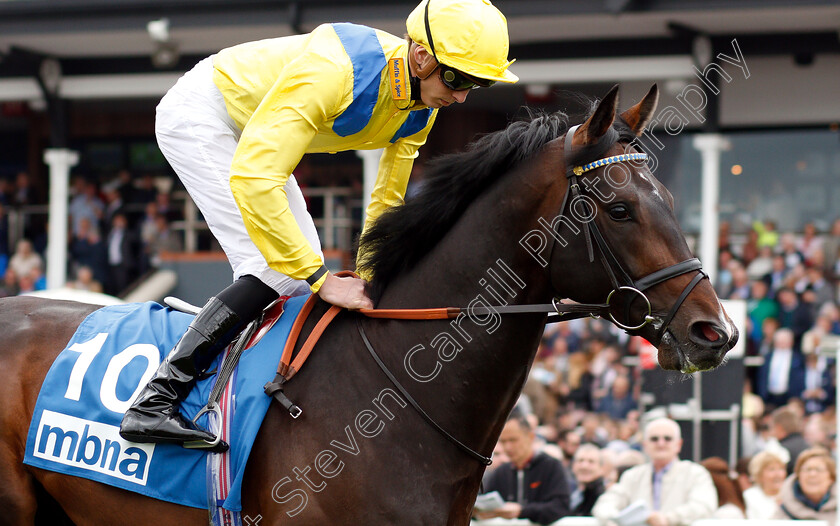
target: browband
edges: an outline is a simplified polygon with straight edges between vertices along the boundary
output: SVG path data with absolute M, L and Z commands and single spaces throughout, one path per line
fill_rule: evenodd
M 577 167 L 601 159 L 608 150 L 618 141 L 619 133 L 614 128 L 610 127 L 604 135 L 600 137 L 596 143 L 572 148 L 573 138 L 580 125 L 576 125 L 567 131 L 567 137 L 564 147 L 564 155 L 567 168 L 567 177 L 571 177 L 578 174 L 573 171 Z

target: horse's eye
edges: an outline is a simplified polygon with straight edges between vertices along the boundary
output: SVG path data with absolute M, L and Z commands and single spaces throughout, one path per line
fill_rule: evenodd
M 611 218 L 616 221 L 626 221 L 631 219 L 630 213 L 628 207 L 622 204 L 618 204 L 609 208 L 608 212 Z

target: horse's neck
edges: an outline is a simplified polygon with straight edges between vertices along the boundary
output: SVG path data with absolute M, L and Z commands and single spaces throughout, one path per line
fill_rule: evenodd
M 541 177 L 533 173 L 515 173 L 508 175 L 473 203 L 453 228 L 417 267 L 393 283 L 382 297 L 381 307 L 415 307 L 454 306 L 547 303 L 552 295 L 547 273 L 520 244 L 519 240 L 538 225 L 538 216 L 555 216 L 558 204 L 546 203 L 547 182 L 540 183 Z M 544 314 L 514 314 L 474 318 L 464 317 L 449 323 L 428 323 L 420 332 L 418 343 L 426 346 L 425 355 L 416 355 L 420 363 L 441 365 L 440 374 L 426 385 L 412 384 L 424 401 L 437 399 L 437 406 L 433 410 L 447 429 L 459 429 L 459 438 L 486 454 L 492 450 L 507 415 L 517 399 L 544 328 Z M 457 355 L 447 361 L 451 354 L 457 351 Z

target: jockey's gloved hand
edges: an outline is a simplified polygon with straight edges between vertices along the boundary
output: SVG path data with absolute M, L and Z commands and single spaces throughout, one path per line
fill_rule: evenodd
M 373 309 L 373 303 L 368 297 L 365 292 L 365 281 L 361 279 L 353 277 L 338 277 L 329 273 L 317 293 L 323 300 L 334 305 L 354 310 L 359 309 Z

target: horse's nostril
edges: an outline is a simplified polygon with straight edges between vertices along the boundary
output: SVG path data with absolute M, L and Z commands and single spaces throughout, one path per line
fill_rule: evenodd
M 697 322 L 692 325 L 690 333 L 691 335 L 698 343 L 711 344 L 711 346 L 719 346 L 726 343 L 727 332 L 723 329 L 712 323 L 708 322 Z
M 706 323 L 701 323 L 701 329 L 704 337 L 710 341 L 715 342 L 720 338 L 720 335 L 712 328 L 710 324 Z

